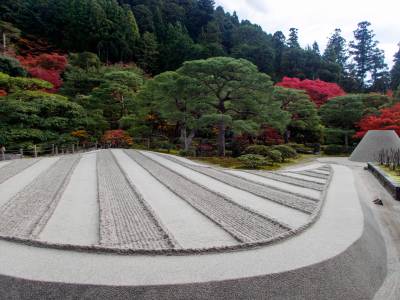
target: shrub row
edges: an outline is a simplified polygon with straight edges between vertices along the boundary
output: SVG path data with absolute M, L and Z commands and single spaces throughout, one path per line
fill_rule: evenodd
M 246 154 L 239 157 L 239 159 L 246 168 L 256 168 L 267 165 L 271 165 L 274 163 L 278 163 L 283 162 L 288 159 L 295 158 L 298 156 L 296 150 L 289 146 L 285 145 L 278 145 L 269 147 L 264 145 L 253 145 L 246 148 Z

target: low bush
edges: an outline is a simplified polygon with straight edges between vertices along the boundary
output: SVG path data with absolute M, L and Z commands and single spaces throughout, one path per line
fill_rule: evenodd
M 274 163 L 275 162 L 277 162 L 278 163 L 283 161 L 282 153 L 278 150 L 272 149 L 271 148 L 266 156 L 267 159 Z
M 196 151 L 193 149 L 187 150 L 183 150 L 183 149 L 179 151 L 178 154 L 179 155 L 185 157 L 195 157 L 196 155 Z
M 176 147 L 175 146 L 175 145 L 167 141 L 159 141 L 155 143 L 153 143 L 153 148 L 159 149 L 161 150 L 165 150 L 169 152 Z
M 312 154 L 314 153 L 314 149 L 313 148 L 302 144 L 291 143 L 287 144 L 287 145 L 293 148 L 297 153 L 304 154 Z
M 246 148 L 246 153 L 249 154 L 255 154 L 264 156 L 268 156 L 268 154 L 271 149 L 270 147 L 262 145 L 253 145 Z
M 256 169 L 262 166 L 264 166 L 268 164 L 268 162 L 264 156 L 256 154 L 247 154 L 239 157 L 238 159 L 243 165 L 243 167 L 251 169 Z
M 324 153 L 328 155 L 336 155 L 345 153 L 344 147 L 340 145 L 339 145 L 331 144 L 333 145 L 329 145 L 325 146 Z
M 298 154 L 297 155 L 297 151 L 293 148 L 287 145 L 275 145 L 277 146 L 273 146 L 273 150 L 276 150 L 280 152 L 282 157 L 282 162 L 283 162 L 287 159 L 289 159 L 296 158 Z
M 263 156 L 265 159 L 271 162 L 281 162 L 282 160 L 282 155 L 280 151 L 267 146 L 261 145 L 252 145 L 254 146 L 250 146 L 246 149 L 246 153 L 250 154 L 259 155 Z

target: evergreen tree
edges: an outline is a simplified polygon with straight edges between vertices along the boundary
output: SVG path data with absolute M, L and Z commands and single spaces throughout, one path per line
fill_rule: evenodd
M 349 139 L 355 132 L 355 125 L 362 117 L 364 108 L 362 98 L 358 95 L 349 95 L 347 96 L 342 96 L 330 99 L 327 103 L 320 108 L 320 115 L 324 124 L 329 128 L 336 131 L 342 135 L 344 139 L 344 144 L 347 151 L 349 144 Z
M 391 78 L 391 87 L 393 90 L 400 89 L 400 48 L 399 50 L 394 56 L 394 65 L 391 70 L 390 72 Z M 399 45 L 400 47 L 400 42 Z
M 375 35 L 372 30 L 369 29 L 370 23 L 366 21 L 358 23 L 358 27 L 354 32 L 354 36 L 355 40 L 350 42 L 350 54 L 352 55 L 355 62 L 355 69 L 356 75 L 361 84 L 361 89 L 365 88 L 367 75 L 375 76 L 374 81 L 378 80 L 380 77 L 379 73 L 385 69 L 383 50 L 382 52 L 377 46 L 379 42 L 374 39 Z
M 329 39 L 327 46 L 324 52 L 323 56 L 326 60 L 337 64 L 341 67 L 342 71 L 344 71 L 346 67 L 348 56 L 348 54 L 346 46 L 346 41 L 341 35 L 341 29 L 335 29 L 334 33 L 332 35 Z
M 299 42 L 298 33 L 298 29 L 296 28 L 290 28 L 289 31 L 289 37 L 287 43 L 288 47 L 293 48 L 301 48 Z
M 198 37 L 203 27 L 205 27 L 213 18 L 215 2 L 214 0 L 197 0 L 193 9 L 189 12 L 188 17 L 187 28 L 191 37 Z
M 278 81 L 283 77 L 281 65 L 282 63 L 282 55 L 285 49 L 286 42 L 286 38 L 284 34 L 280 31 L 276 31 L 278 32 L 275 32 L 272 38 L 273 40 L 273 46 L 275 53 L 274 67 L 275 73 L 275 79 Z
M 377 48 L 373 51 L 371 62 L 371 72 L 370 87 L 370 91 L 379 92 L 385 93 L 390 86 L 390 74 L 387 65 L 385 61 L 384 51 Z
M 318 44 L 315 40 L 314 43 L 312 45 L 312 51 L 319 56 L 320 56 L 321 52 L 320 54 L 320 49 Z
M 198 85 L 189 77 L 183 76 L 176 72 L 169 71 L 160 74 L 148 81 L 137 97 L 149 108 L 147 115 L 153 110 L 158 112 L 162 118 L 169 122 L 174 123 L 180 131 L 180 138 L 182 147 L 186 152 L 190 149 L 192 141 L 195 136 L 196 132 L 201 126 L 200 119 L 204 113 L 212 109 L 203 100 L 201 96 L 201 92 Z
M 322 127 L 320 118 L 319 118 L 316 105 L 311 100 L 305 91 L 274 86 L 273 98 L 280 102 L 282 110 L 289 112 L 291 120 L 286 129 L 284 137 L 286 142 L 288 142 L 290 137 L 299 142 L 314 142 L 319 141 Z
M 247 60 L 241 59 L 235 59 L 224 57 L 218 57 L 205 60 L 199 60 L 187 62 L 177 72 L 192 78 L 201 88 L 204 94 L 204 99 L 213 109 L 213 113 L 203 117 L 204 121 L 210 123 L 218 128 L 218 154 L 225 157 L 226 133 L 227 127 L 234 128 L 236 132 L 254 133 L 259 129 L 262 124 L 266 123 L 280 129 L 284 129 L 288 121 L 288 114 L 283 112 L 280 108 L 280 103 L 271 97 L 272 87 L 272 83 L 269 76 L 258 71 L 256 66 Z
M 160 50 L 160 63 L 162 71 L 169 70 L 175 70 L 181 66 L 184 61 L 192 59 L 196 57 L 196 51 L 193 40 L 190 37 L 185 27 L 178 23 L 175 25 L 169 24 L 167 28 L 166 39 L 163 46 Z
M 145 32 L 142 36 L 139 44 L 138 63 L 140 67 L 148 73 L 152 73 L 157 72 L 158 64 L 159 53 L 158 48 L 158 43 L 156 37 L 153 33 Z

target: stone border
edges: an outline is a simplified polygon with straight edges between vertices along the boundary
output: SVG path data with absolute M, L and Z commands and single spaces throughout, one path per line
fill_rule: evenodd
M 400 201 L 400 184 L 397 183 L 393 180 L 383 171 L 377 166 L 376 166 L 372 163 L 368 163 L 368 164 L 367 168 L 378 180 L 385 188 L 395 199 Z

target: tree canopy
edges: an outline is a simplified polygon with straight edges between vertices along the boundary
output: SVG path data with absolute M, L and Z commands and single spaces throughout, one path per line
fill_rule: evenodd
M 211 124 L 216 125 L 218 129 L 218 155 L 225 155 L 225 142 L 226 128 L 229 127 L 235 128 L 238 132 L 253 132 L 259 129 L 262 123 L 273 125 L 277 128 L 283 129 L 288 121 L 288 115 L 280 109 L 280 103 L 271 97 L 272 87 L 272 83 L 268 75 L 259 72 L 254 64 L 244 59 L 235 59 L 224 57 L 217 57 L 204 60 L 200 60 L 185 62 L 178 72 L 195 80 L 195 82 L 201 86 L 204 94 L 204 101 L 213 108 L 211 113 L 202 118 Z

